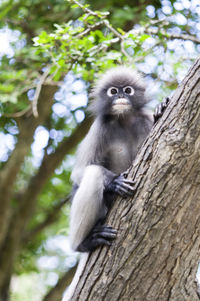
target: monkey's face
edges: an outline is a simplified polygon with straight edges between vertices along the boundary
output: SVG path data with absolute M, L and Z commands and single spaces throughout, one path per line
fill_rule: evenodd
M 131 109 L 132 107 L 132 103 L 131 99 L 133 96 L 135 92 L 134 88 L 132 86 L 116 87 L 112 86 L 114 87 L 109 87 L 106 92 L 107 96 L 109 99 L 110 105 L 111 103 L 110 112 L 112 114 L 118 114 L 116 115 L 124 114 L 128 113 Z
M 106 72 L 97 82 L 93 89 L 90 97 L 94 99 L 90 106 L 90 110 L 97 116 L 116 116 L 132 114 L 137 113 L 148 101 L 145 92 L 145 85 L 140 75 L 136 72 L 130 68 L 121 66 L 110 69 Z

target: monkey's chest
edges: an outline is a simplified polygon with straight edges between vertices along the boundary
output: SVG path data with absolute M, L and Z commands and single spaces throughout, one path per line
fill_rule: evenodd
M 107 155 L 107 160 L 106 160 L 108 164 L 108 168 L 115 173 L 120 173 L 124 171 L 131 165 L 133 158 L 132 154 L 131 145 L 130 144 L 123 141 L 113 141 L 110 145 Z

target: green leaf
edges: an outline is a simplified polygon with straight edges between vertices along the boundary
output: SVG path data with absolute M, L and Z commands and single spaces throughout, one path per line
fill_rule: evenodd
M 140 42 L 143 42 L 151 36 L 147 34 L 144 34 L 140 36 L 139 39 Z
M 13 84 L 3 84 L 5 85 L 0 84 L 0 91 L 4 93 L 9 93 L 13 91 L 15 87 Z
M 125 31 L 120 28 L 117 28 L 118 32 L 122 34 L 123 36 L 125 33 Z

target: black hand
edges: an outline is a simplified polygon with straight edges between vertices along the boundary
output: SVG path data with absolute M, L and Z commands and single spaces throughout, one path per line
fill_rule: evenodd
M 105 189 L 105 191 L 109 192 L 113 192 L 118 194 L 123 197 L 126 197 L 134 195 L 135 190 L 134 186 L 135 182 L 130 180 L 128 180 L 126 179 L 127 175 L 124 173 L 121 174 L 113 179 L 107 186 Z
M 158 120 L 163 114 L 163 113 L 168 105 L 168 104 L 170 100 L 170 98 L 168 97 L 166 97 L 163 102 L 159 104 L 156 106 L 155 111 L 153 117 L 154 115 L 154 122 L 155 124 Z
M 116 238 L 117 234 L 117 230 L 116 230 L 109 226 L 105 225 L 96 225 L 90 233 L 86 238 L 79 246 L 77 250 L 81 252 L 85 252 L 92 251 L 98 247 L 102 245 L 106 245 L 110 246 L 111 245 L 111 241 Z

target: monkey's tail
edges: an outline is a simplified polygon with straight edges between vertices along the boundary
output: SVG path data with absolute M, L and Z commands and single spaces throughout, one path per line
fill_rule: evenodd
M 81 253 L 80 261 L 79 262 L 76 272 L 72 281 L 70 285 L 67 289 L 65 294 L 62 300 L 63 301 L 70 301 L 74 300 L 72 298 L 74 294 L 76 288 L 80 278 L 83 273 L 84 269 L 88 259 L 89 255 L 89 253 Z

